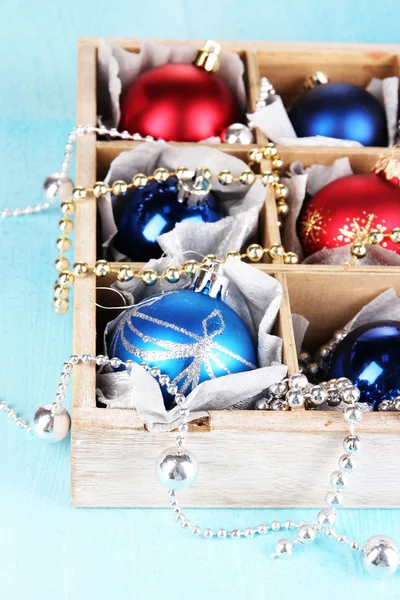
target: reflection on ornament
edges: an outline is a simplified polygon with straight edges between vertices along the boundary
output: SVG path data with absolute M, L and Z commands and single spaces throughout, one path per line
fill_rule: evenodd
M 350 332 L 337 346 L 333 353 L 328 374 L 329 378 L 347 377 L 358 387 L 361 393 L 360 401 L 368 403 L 376 409 L 383 400 L 392 400 L 400 395 L 400 321 L 378 321 L 377 322 L 359 327 Z
M 198 54 L 193 64 L 166 64 L 155 67 L 141 74 L 124 93 L 121 100 L 121 110 L 120 129 L 125 129 L 131 133 L 137 132 L 143 136 L 150 135 L 167 141 L 196 142 L 215 136 L 219 137 L 223 129 L 232 123 L 243 120 L 236 98 L 225 82 L 214 73 L 219 65 L 220 45 L 209 40 Z
M 115 204 L 114 216 L 118 230 L 113 242 L 116 249 L 134 261 L 146 261 L 152 258 L 158 258 L 163 254 L 157 241 L 157 237 L 172 230 L 178 222 L 200 222 L 213 223 L 223 218 L 224 214 L 215 195 L 211 191 L 210 181 L 197 171 L 192 178 L 180 181 L 175 177 L 170 177 L 165 181 L 152 180 L 143 188 L 131 188 L 122 200 L 122 204 Z
M 223 130 L 221 134 L 221 140 L 223 143 L 236 144 L 251 144 L 253 141 L 253 133 L 249 127 L 241 123 L 234 123 Z
M 108 354 L 124 361 L 130 359 L 139 363 L 145 362 L 151 367 L 158 367 L 162 373 L 168 375 L 172 386 L 177 386 L 181 393 L 187 394 L 203 381 L 225 375 L 254 369 L 257 364 L 255 345 L 246 326 L 239 316 L 221 298 L 226 292 L 227 280 L 219 274 L 218 268 L 213 265 L 201 268 L 197 276 L 194 289 L 172 291 L 150 297 L 126 310 L 119 316 L 108 339 Z M 171 407 L 172 398 L 167 388 L 164 398 L 167 409 Z
M 310 89 L 294 104 L 289 113 L 290 118 L 296 133 L 299 137 L 320 136 L 357 141 L 365 146 L 387 146 L 388 142 L 386 118 L 384 109 L 376 98 L 364 89 L 350 83 L 338 82 L 331 82 L 321 73 L 316 73 L 308 79 Z
M 371 231 L 377 230 L 383 233 L 392 231 L 399 224 L 400 204 L 400 189 L 374 173 L 363 175 L 353 175 L 341 178 L 327 185 L 305 204 L 299 218 L 298 226 L 299 234 L 304 253 L 307 256 L 325 248 L 334 248 L 357 242 L 362 243 L 366 242 Z M 400 252 L 399 245 L 386 237 L 381 245 L 385 248 Z

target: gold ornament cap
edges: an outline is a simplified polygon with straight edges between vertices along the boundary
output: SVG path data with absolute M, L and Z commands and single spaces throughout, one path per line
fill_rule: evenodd
M 400 154 L 398 159 L 396 158 L 392 155 L 393 156 L 381 157 L 376 164 L 373 169 L 374 173 L 383 177 L 388 181 L 400 187 Z
M 320 71 L 316 71 L 307 77 L 304 82 L 304 90 L 310 90 L 321 85 L 325 85 L 330 82 L 329 78 L 324 72 Z
M 216 42 L 211 40 L 207 40 L 202 48 L 199 49 L 197 54 L 193 62 L 194 65 L 208 72 L 214 72 L 218 70 L 220 62 L 219 56 L 221 51 L 221 45 Z

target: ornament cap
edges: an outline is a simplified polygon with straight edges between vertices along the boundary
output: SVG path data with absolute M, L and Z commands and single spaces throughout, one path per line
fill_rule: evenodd
M 321 85 L 325 85 L 330 82 L 329 78 L 324 72 L 320 71 L 316 71 L 308 76 L 305 80 L 304 82 L 304 86 L 305 90 L 310 90 Z
M 400 162 L 399 158 L 395 158 L 392 154 L 392 156 L 381 157 L 373 168 L 373 172 L 378 175 L 384 178 L 388 181 L 400 187 Z
M 194 65 L 208 72 L 218 71 L 219 65 L 219 57 L 221 49 L 221 45 L 213 40 L 207 40 L 202 48 L 199 49 L 197 54 L 193 62 Z
M 186 171 L 185 176 L 179 179 L 178 188 L 178 202 L 183 203 L 187 203 L 188 207 L 191 207 L 201 205 L 205 203 L 212 186 L 210 180 L 210 173 L 208 169 L 203 168 L 199 168 L 194 171 Z
M 221 298 L 223 301 L 226 296 L 229 284 L 228 278 L 223 275 L 223 268 L 221 262 L 216 260 L 211 260 L 198 266 L 194 279 L 192 289 L 197 292 L 206 294 L 213 298 Z

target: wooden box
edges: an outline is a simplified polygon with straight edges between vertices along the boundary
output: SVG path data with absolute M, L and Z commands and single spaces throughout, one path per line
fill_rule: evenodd
M 299 410 L 287 412 L 236 411 L 213 411 L 207 419 L 190 425 L 186 443 L 199 459 L 200 473 L 195 485 L 181 494 L 185 506 L 213 507 L 322 506 L 330 477 L 342 450 L 342 440 L 347 429 L 341 412 Z M 152 434 L 145 430 L 134 410 L 96 408 L 94 366 L 80 365 L 73 372 L 73 415 L 71 461 L 71 483 L 72 503 L 77 506 L 122 507 L 161 507 L 167 504 L 166 491 L 157 483 L 154 472 L 155 459 L 162 450 L 174 444 L 175 433 Z M 400 268 L 285 265 L 279 260 L 255 266 L 280 280 L 284 293 L 275 332 L 283 338 L 284 360 L 291 373 L 298 370 L 291 316 L 292 312 L 304 315 L 311 323 L 305 342 L 308 348 L 315 349 L 367 302 L 386 289 L 394 286 L 400 294 Z M 328 67 L 331 77 L 363 84 L 374 74 L 381 77 L 399 73 L 400 46 L 358 46 L 307 44 L 282 44 L 258 42 L 222 42 L 224 48 L 238 52 L 245 62 L 248 93 L 252 109 L 257 98 L 260 75 L 267 75 L 285 99 L 290 99 L 304 77 L 311 71 Z M 381 507 L 400 507 L 400 464 L 397 458 L 400 451 L 400 413 L 368 413 L 357 429 L 364 445 L 359 464 L 346 495 L 346 506 Z M 78 141 L 77 184 L 87 186 L 104 177 L 113 158 L 136 144 L 124 141 L 99 141 L 92 134 Z M 96 327 L 100 333 L 103 325 L 94 305 L 88 299 L 97 285 L 93 275 L 76 282 L 74 294 L 74 352 L 96 354 Z M 78 123 L 96 123 L 96 58 L 99 39 L 81 39 L 79 51 Z M 279 150 L 285 167 L 295 158 L 309 165 L 315 162 L 330 164 L 340 156 L 348 155 L 356 172 L 367 172 L 379 157 L 381 149 L 288 148 Z M 96 259 L 96 201 L 90 198 L 79 204 L 76 215 L 76 258 L 93 264 Z M 274 194 L 268 189 L 260 224 L 260 241 L 266 245 L 280 241 Z M 250 147 L 222 144 L 219 149 L 245 158 Z M 132 51 L 139 50 L 140 40 L 111 40 Z M 263 143 L 266 139 L 259 133 L 255 144 Z M 168 45 L 188 42 L 163 40 Z

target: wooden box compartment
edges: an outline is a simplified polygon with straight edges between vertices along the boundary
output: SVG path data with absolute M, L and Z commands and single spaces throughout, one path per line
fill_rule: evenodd
M 211 411 L 208 418 L 190 425 L 186 444 L 199 458 L 200 472 L 196 485 L 182 493 L 182 505 L 204 507 L 322 506 L 330 476 L 342 451 L 342 440 L 348 429 L 341 413 L 333 411 L 308 411 L 300 409 L 288 412 L 237 411 Z M 174 444 L 175 432 L 155 434 L 146 431 L 134 410 L 117 409 L 113 410 L 96 407 L 95 390 L 95 370 L 92 365 L 79 365 L 74 369 L 73 394 L 71 464 L 71 492 L 73 505 L 106 507 L 167 506 L 167 495 L 154 476 L 155 460 L 160 451 Z M 367 302 L 392 285 L 400 292 L 400 268 L 362 267 L 287 266 L 277 263 L 254 266 L 278 278 L 283 287 L 284 295 L 275 331 L 283 338 L 284 358 L 290 373 L 298 369 L 291 316 L 291 312 L 302 314 L 310 320 L 310 327 L 305 344 L 313 350 Z M 400 491 L 397 483 L 400 473 L 400 466 L 396 458 L 400 449 L 400 413 L 368 413 L 357 430 L 364 444 L 359 466 L 346 493 L 346 506 L 385 507 L 400 507 Z M 74 295 L 74 353 L 96 352 L 96 329 L 101 336 L 102 322 L 96 315 L 96 306 L 90 302 L 97 284 L 93 275 L 76 281 Z M 92 185 L 99 175 L 104 176 L 113 157 L 121 151 L 133 146 L 127 142 L 98 142 L 94 136 L 87 136 L 78 142 L 77 183 L 86 186 Z M 90 198 L 78 205 L 76 215 L 76 259 L 93 263 L 96 258 L 96 202 Z M 97 41 L 84 40 L 81 48 L 78 121 L 88 123 L 85 90 L 95 82 L 94 78 L 85 79 L 87 50 L 92 60 Z M 279 241 L 274 199 L 268 189 L 261 230 L 263 244 Z M 338 154 L 337 150 L 327 149 L 314 151 L 303 149 L 294 151 L 286 149 L 281 151 L 286 165 L 295 158 L 309 164 L 314 160 L 332 162 Z M 368 169 L 375 161 L 374 150 L 366 149 L 357 153 L 349 152 L 357 170 Z M 247 151 L 242 146 L 223 149 L 233 153 Z M 106 303 L 106 295 L 99 291 L 97 297 L 100 303 Z M 258 44 L 242 43 L 242 47 L 254 48 Z M 112 283 L 112 276 L 104 283 Z

